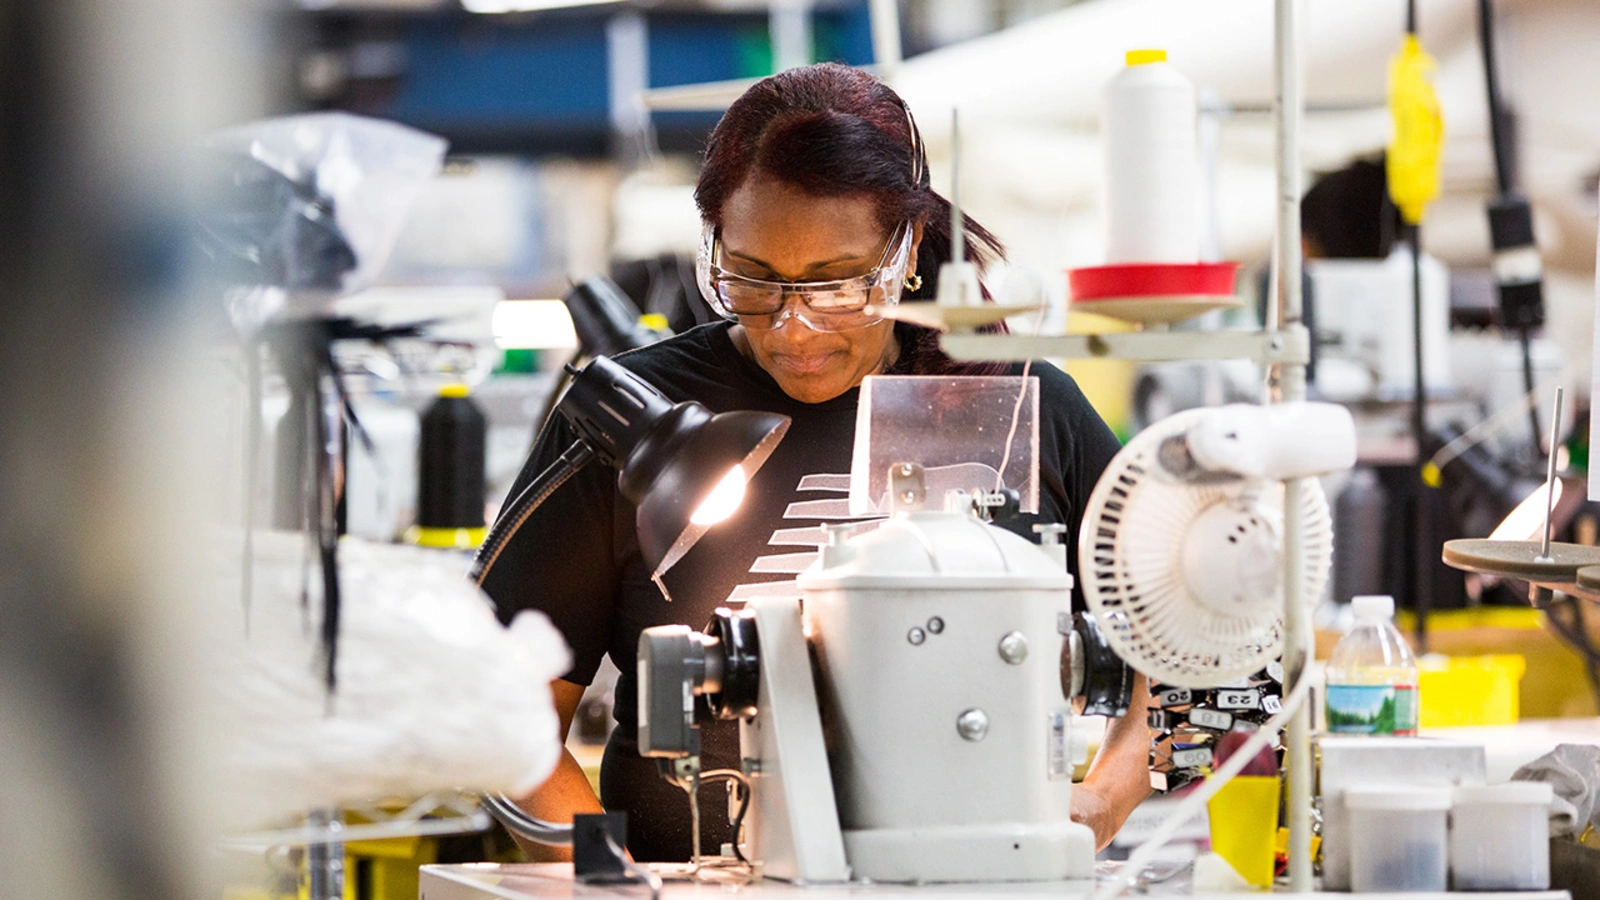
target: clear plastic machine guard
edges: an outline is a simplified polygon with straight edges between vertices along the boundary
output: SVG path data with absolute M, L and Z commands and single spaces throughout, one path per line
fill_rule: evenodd
M 1018 490 L 1023 513 L 1038 512 L 1038 381 L 1037 377 L 937 376 L 869 376 L 863 382 L 858 410 L 849 498 L 852 515 L 888 514 L 889 466 L 906 462 L 922 465 L 929 504 L 937 508 L 948 490 Z

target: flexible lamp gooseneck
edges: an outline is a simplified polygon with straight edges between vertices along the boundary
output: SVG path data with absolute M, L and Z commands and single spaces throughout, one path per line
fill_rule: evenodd
M 608 358 L 598 356 L 582 369 L 571 372 L 575 379 L 556 409 L 581 435 L 554 464 L 537 476 L 499 516 L 474 564 L 472 579 L 480 585 L 505 546 L 535 509 L 576 472 L 595 459 L 618 470 L 618 491 L 637 508 L 636 527 L 641 555 L 656 577 L 676 563 L 713 525 L 730 517 L 742 501 L 747 481 L 769 456 L 789 428 L 789 417 L 767 412 L 739 411 L 714 414 L 695 401 L 674 404 L 651 385 Z

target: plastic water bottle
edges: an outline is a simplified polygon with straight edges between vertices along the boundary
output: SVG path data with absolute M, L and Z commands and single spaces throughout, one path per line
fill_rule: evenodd
M 1158 50 L 1136 50 L 1126 53 L 1126 66 L 1106 84 L 1104 112 L 1106 263 L 1152 263 L 1193 264 L 1198 260 L 1200 239 L 1196 137 L 1196 94 L 1192 83 Z
M 1388 596 L 1356 596 L 1351 602 L 1356 624 L 1336 645 L 1326 667 L 1326 726 L 1330 732 L 1383 735 L 1416 735 L 1419 710 L 1419 670 L 1413 653 L 1393 623 L 1394 599 Z

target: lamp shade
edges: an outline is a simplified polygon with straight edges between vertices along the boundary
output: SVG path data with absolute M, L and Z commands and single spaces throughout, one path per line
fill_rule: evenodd
M 790 426 L 789 417 L 767 412 L 739 411 L 714 414 L 695 402 L 673 403 L 642 379 L 605 357 L 597 357 L 577 373 L 558 409 L 574 425 L 601 461 L 619 469 L 618 489 L 636 508 L 636 527 L 642 557 L 657 576 L 677 562 L 712 525 L 732 514 L 743 494 L 745 483 L 764 463 Z

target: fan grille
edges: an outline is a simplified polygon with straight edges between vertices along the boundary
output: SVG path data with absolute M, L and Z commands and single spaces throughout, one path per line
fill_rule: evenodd
M 1277 613 L 1235 614 L 1219 613 L 1200 602 L 1183 578 L 1182 553 L 1186 534 L 1201 513 L 1215 504 L 1237 500 L 1252 491 L 1260 492 L 1281 533 L 1282 485 L 1241 480 L 1219 484 L 1185 484 L 1157 472 L 1156 454 L 1164 439 L 1183 432 L 1208 411 L 1184 411 L 1143 430 L 1113 460 L 1091 495 L 1081 529 L 1080 566 L 1086 600 L 1113 649 L 1133 667 L 1159 682 L 1188 687 L 1210 687 L 1255 673 L 1281 653 L 1282 621 Z M 1318 598 L 1326 584 L 1331 561 L 1332 521 L 1325 495 L 1316 479 L 1307 479 L 1301 492 L 1305 547 L 1304 598 Z

